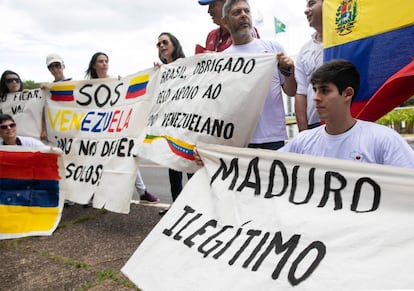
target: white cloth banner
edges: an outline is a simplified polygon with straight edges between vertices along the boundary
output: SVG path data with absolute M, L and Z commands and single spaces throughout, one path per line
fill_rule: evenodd
M 55 146 L 62 149 L 66 172 L 66 178 L 69 190 L 67 199 L 84 205 L 93 199 L 93 206 L 97 208 L 104 208 L 115 212 L 128 213 L 130 204 L 134 189 L 134 183 L 138 166 L 138 160 L 136 156 L 136 147 L 139 135 L 145 125 L 151 102 L 151 97 L 147 93 L 150 87 L 149 80 L 155 69 L 150 69 L 119 79 L 101 79 L 82 81 L 74 81 L 46 84 L 49 90 L 45 90 L 44 94 L 48 94 L 46 113 L 48 139 Z
M 199 168 L 193 161 L 193 149 L 198 142 L 236 146 L 246 146 L 254 132 L 264 104 L 277 63 L 275 54 L 234 54 L 206 53 L 178 60 L 168 65 L 162 65 L 154 82 L 155 91 L 147 126 L 144 131 L 143 138 L 143 144 L 139 146 L 139 156 L 174 169 L 191 173 Z
M 146 290 L 192 291 L 229 290 L 384 290 L 414 288 L 414 282 L 414 170 L 272 151 L 210 145 L 198 148 L 206 166 L 197 171 L 166 215 L 156 226 L 121 270 L 139 287 Z
M 40 88 L 34 89 L 23 92 L 11 93 L 7 94 L 5 98 L 0 98 L 0 110 L 5 114 L 11 115 L 17 124 L 17 135 L 24 136 L 29 136 L 40 139 L 41 128 L 42 124 L 42 114 L 45 103 L 45 100 L 41 93 Z

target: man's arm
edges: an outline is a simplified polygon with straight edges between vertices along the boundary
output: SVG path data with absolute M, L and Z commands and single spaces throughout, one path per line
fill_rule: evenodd
M 302 94 L 296 94 L 295 97 L 295 115 L 299 132 L 308 129 L 307 110 L 307 96 Z
M 297 83 L 294 75 L 295 69 L 293 60 L 289 57 L 284 55 L 285 54 L 281 52 L 277 54 L 278 66 L 279 70 L 285 77 L 285 81 L 282 86 L 284 92 L 289 96 L 294 96 L 296 93 L 297 87 Z

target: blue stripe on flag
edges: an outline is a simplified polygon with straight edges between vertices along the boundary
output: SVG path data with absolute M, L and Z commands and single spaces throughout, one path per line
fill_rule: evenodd
M 52 207 L 57 207 L 59 204 L 59 182 L 54 180 L 28 180 L 6 179 L 0 179 L 0 204 L 6 205 L 23 206 Z

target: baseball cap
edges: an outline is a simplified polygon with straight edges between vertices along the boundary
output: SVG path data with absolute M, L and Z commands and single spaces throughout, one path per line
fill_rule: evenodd
M 63 64 L 64 63 L 62 58 L 57 54 L 49 54 L 46 58 L 46 62 L 47 66 L 48 66 L 53 63 L 58 62 Z
M 200 5 L 206 5 L 216 1 L 217 0 L 200 0 L 198 1 Z

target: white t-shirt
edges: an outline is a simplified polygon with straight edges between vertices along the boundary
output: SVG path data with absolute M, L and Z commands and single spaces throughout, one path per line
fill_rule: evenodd
M 18 136 L 19 139 L 21 143 L 21 146 L 36 147 L 43 146 L 47 146 L 39 140 L 31 137 L 26 137 Z
M 272 79 L 271 86 L 265 101 L 264 107 L 254 134 L 250 142 L 251 143 L 263 143 L 283 141 L 287 140 L 287 135 L 285 121 L 285 113 L 282 95 L 282 85 L 284 82 L 284 78 L 280 73 L 278 69 L 276 69 Z M 270 53 L 275 54 L 279 52 L 285 52 L 282 46 L 275 42 L 255 38 L 247 44 L 241 45 L 232 45 L 223 52 L 226 53 L 233 53 L 237 54 L 250 53 Z
M 390 128 L 371 122 L 358 120 L 352 128 L 345 132 L 337 135 L 331 135 L 326 132 L 324 125 L 313 129 L 303 131 L 284 146 L 280 151 L 289 152 L 356 161 L 370 163 L 374 163 L 394 166 L 408 168 L 414 168 L 414 152 L 409 145 L 397 132 Z
M 320 122 L 320 120 L 315 108 L 315 104 L 313 100 L 314 92 L 310 79 L 313 72 L 323 64 L 323 43 L 316 40 L 316 33 L 314 33 L 311 40 L 310 40 L 304 44 L 299 53 L 295 65 L 295 76 L 297 83 L 297 94 L 299 94 L 307 96 L 307 115 L 308 125 Z

